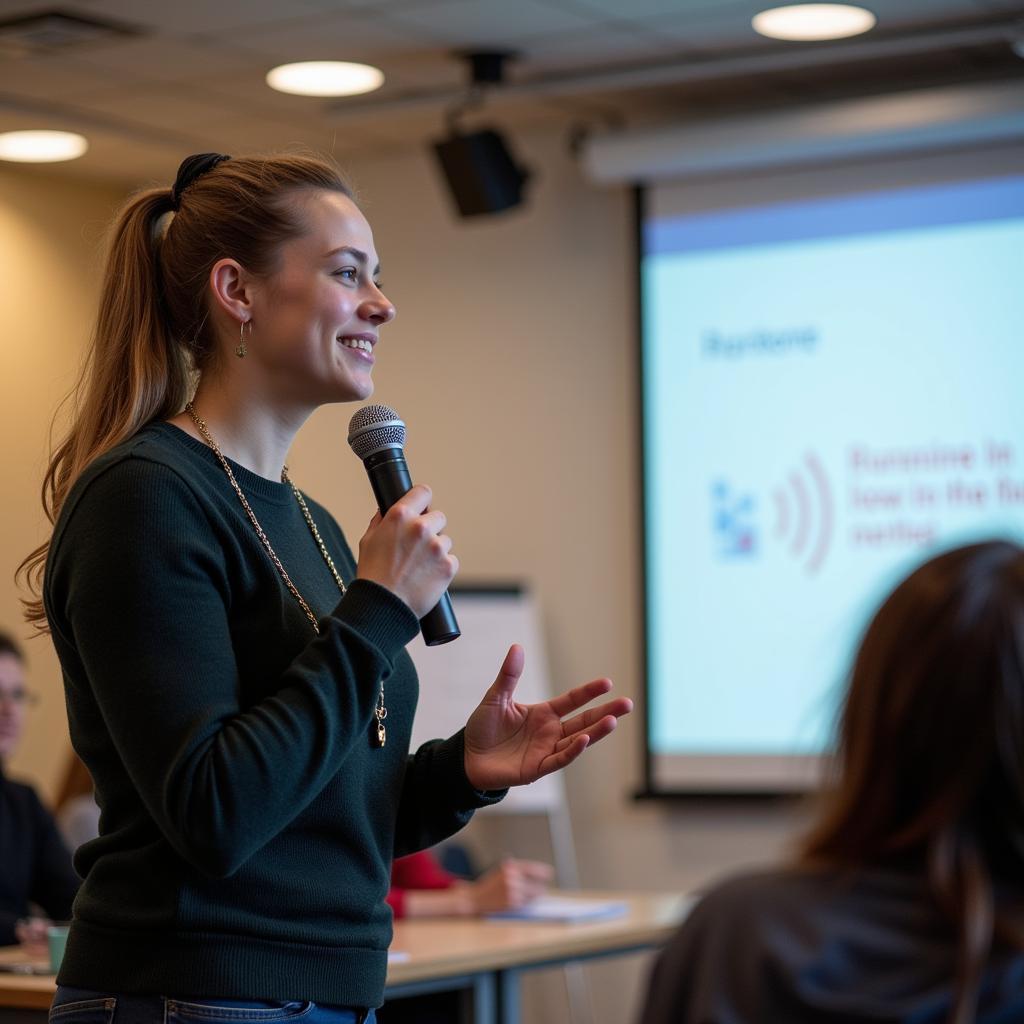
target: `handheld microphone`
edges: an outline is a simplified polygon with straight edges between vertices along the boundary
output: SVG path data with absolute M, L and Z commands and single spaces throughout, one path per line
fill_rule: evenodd
M 394 410 L 384 405 L 370 405 L 359 409 L 353 416 L 349 425 L 348 442 L 353 451 L 364 463 L 377 504 L 382 516 L 400 498 L 412 488 L 412 482 L 404 454 L 406 431 L 405 424 Z M 422 636 L 427 647 L 446 643 L 458 638 L 461 634 L 447 590 L 436 605 L 420 621 Z

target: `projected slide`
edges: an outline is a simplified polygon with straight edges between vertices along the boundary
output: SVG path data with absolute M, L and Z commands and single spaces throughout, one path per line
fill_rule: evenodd
M 847 663 L 870 611 L 900 575 L 939 547 L 997 533 L 1021 538 L 1024 521 L 1024 179 L 1006 178 L 664 220 L 646 225 L 643 269 L 645 475 L 648 624 L 648 740 L 658 784 L 672 790 L 700 778 L 714 788 L 721 757 L 735 759 L 730 777 L 741 788 L 771 786 L 771 759 L 817 755 L 826 750 Z M 746 757 L 753 777 L 742 777 Z

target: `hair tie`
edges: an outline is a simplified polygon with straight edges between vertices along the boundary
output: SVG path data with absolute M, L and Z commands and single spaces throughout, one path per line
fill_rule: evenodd
M 186 157 L 179 166 L 176 179 L 171 190 L 171 204 L 174 211 L 179 210 L 183 192 L 201 176 L 211 170 L 224 160 L 229 160 L 231 156 L 215 153 L 203 153 Z

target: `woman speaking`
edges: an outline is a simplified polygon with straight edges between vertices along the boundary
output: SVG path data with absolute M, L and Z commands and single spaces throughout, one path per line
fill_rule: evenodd
M 51 1018 L 64 1024 L 161 1024 L 172 1017 L 207 1023 L 298 1019 L 335 1024 L 370 1020 L 382 997 L 392 919 L 386 902 L 391 858 L 432 844 L 461 828 L 475 809 L 574 760 L 631 709 L 624 697 L 580 711 L 612 685 L 597 679 L 540 705 L 520 705 L 513 698 L 524 655 L 514 646 L 462 732 L 407 753 L 418 686 L 405 646 L 458 570 L 443 512 L 432 508 L 429 488 L 419 485 L 370 524 L 354 556 L 334 519 L 287 476 L 286 453 L 303 422 L 321 404 L 367 399 L 381 332 L 396 311 L 380 289 L 373 233 L 333 166 L 297 155 L 244 159 L 204 153 L 184 160 L 173 188 L 143 191 L 127 203 L 114 226 L 95 332 L 69 432 L 52 457 L 43 492 L 53 536 L 22 565 L 42 597 L 28 609 L 33 623 L 50 630 L 62 665 L 73 744 L 95 779 L 101 836 L 79 849 L 75 865 L 83 878 Z

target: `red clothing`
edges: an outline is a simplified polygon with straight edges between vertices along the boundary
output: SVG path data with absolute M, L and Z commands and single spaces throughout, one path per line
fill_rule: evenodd
M 396 919 L 405 917 L 405 895 L 408 890 L 443 890 L 452 887 L 457 880 L 455 876 L 445 871 L 432 853 L 427 849 L 410 855 L 398 858 L 392 863 L 391 886 L 386 900 Z

